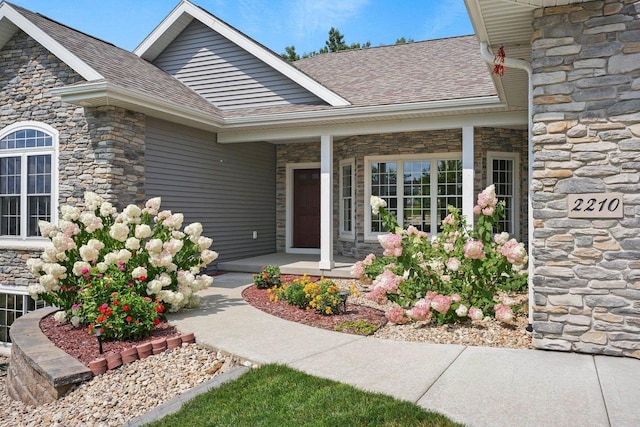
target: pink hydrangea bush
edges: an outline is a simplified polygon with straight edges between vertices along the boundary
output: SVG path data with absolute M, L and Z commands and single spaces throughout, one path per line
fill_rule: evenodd
M 488 315 L 507 323 L 512 322 L 515 315 L 510 307 L 497 297 L 498 292 L 525 289 L 527 281 L 525 267 L 528 260 L 524 246 L 506 233 L 495 233 L 496 224 L 504 215 L 504 203 L 497 200 L 494 186 L 489 186 L 478 195 L 478 202 L 473 211 L 478 215 L 475 228 L 471 231 L 457 208 L 449 206 L 447 216 L 443 218 L 441 233 L 429 239 L 426 233 L 412 226 L 404 230 L 397 226 L 397 219 L 385 209 L 386 203 L 372 196 L 371 204 L 374 215 L 378 215 L 390 233 L 379 236 L 379 241 L 383 249 L 383 256 L 368 255 L 364 260 L 356 263 L 352 271 L 355 277 L 373 285 L 367 297 L 381 304 L 394 302 L 393 313 L 386 315 L 391 323 L 404 323 L 411 321 L 434 321 L 439 324 L 461 321 L 481 321 Z

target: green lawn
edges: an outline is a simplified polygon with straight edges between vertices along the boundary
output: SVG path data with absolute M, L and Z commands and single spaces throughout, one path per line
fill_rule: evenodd
M 344 384 L 308 375 L 281 365 L 267 365 L 252 370 L 235 381 L 227 383 L 186 403 L 180 411 L 148 426 L 235 426 L 394 426 L 399 427 L 412 426 L 462 426 L 441 415 L 429 412 L 410 402 L 400 401 L 381 394 L 365 392 Z

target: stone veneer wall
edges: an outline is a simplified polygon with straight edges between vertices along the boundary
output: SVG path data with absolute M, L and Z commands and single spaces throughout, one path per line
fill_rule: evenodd
M 59 131 L 59 203 L 76 203 L 82 200 L 84 191 L 95 191 L 120 207 L 132 202 L 141 202 L 144 198 L 144 142 L 145 116 L 116 107 L 83 108 L 63 103 L 59 97 L 50 95 L 51 88 L 69 85 L 83 81 L 82 77 L 23 32 L 19 31 L 0 51 L 0 129 L 19 121 L 38 121 L 46 123 Z M 38 251 L 4 249 L 0 248 L 0 284 L 28 285 L 34 278 L 25 267 L 25 259 L 39 255 Z
M 364 196 L 365 163 L 363 157 L 373 155 L 387 155 L 458 152 L 462 151 L 462 131 L 458 129 L 433 131 L 387 134 L 377 134 L 353 136 L 334 142 L 334 244 L 335 254 L 361 258 L 372 252 L 381 255 L 381 248 L 377 242 L 364 242 L 364 211 L 370 207 Z M 526 131 L 508 129 L 476 128 L 474 132 L 476 181 L 475 186 L 476 195 L 486 184 L 487 151 L 521 152 L 521 168 L 522 194 L 526 195 L 526 184 L 527 146 Z M 285 251 L 286 215 L 286 164 L 291 163 L 320 163 L 320 143 L 294 143 L 277 146 L 277 251 Z M 356 235 L 355 241 L 338 238 L 339 222 L 339 162 L 346 159 L 355 159 L 356 192 L 354 204 Z M 524 219 L 524 229 L 521 225 L 521 234 L 526 237 L 526 198 L 523 198 L 523 210 L 519 217 Z
M 596 1 L 574 5 L 535 10 L 532 60 L 534 92 L 534 160 L 533 201 L 535 260 L 533 280 L 535 295 L 533 343 L 537 348 L 640 357 L 640 168 L 640 1 Z M 624 219 L 568 219 L 567 195 L 574 193 L 604 193 L 619 192 L 624 194 Z

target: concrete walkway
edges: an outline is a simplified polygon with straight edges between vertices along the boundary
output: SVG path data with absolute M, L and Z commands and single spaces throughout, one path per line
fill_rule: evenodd
M 171 316 L 169 320 L 181 330 L 195 332 L 198 342 L 260 364 L 278 362 L 308 373 L 350 384 L 365 390 L 384 393 L 441 413 L 456 421 L 473 426 L 640 426 L 640 360 L 569 353 L 400 342 L 333 332 L 286 321 L 264 313 L 248 305 L 240 294 L 251 281 L 251 275 L 242 273 L 229 273 L 216 277 L 212 287 L 202 292 L 201 308 Z

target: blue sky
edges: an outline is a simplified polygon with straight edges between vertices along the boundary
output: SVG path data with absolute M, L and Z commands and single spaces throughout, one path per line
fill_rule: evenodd
M 328 37 L 328 31 L 332 26 L 338 28 L 344 36 L 347 43 L 370 41 L 372 45 L 393 44 L 399 37 L 412 38 L 416 41 L 474 33 L 462 0 L 191 0 L 196 4 L 278 53 L 283 53 L 286 46 L 295 45 L 298 54 L 320 49 Z M 133 50 L 162 20 L 178 4 L 180 0 L 8 0 L 13 3 L 129 50 Z

